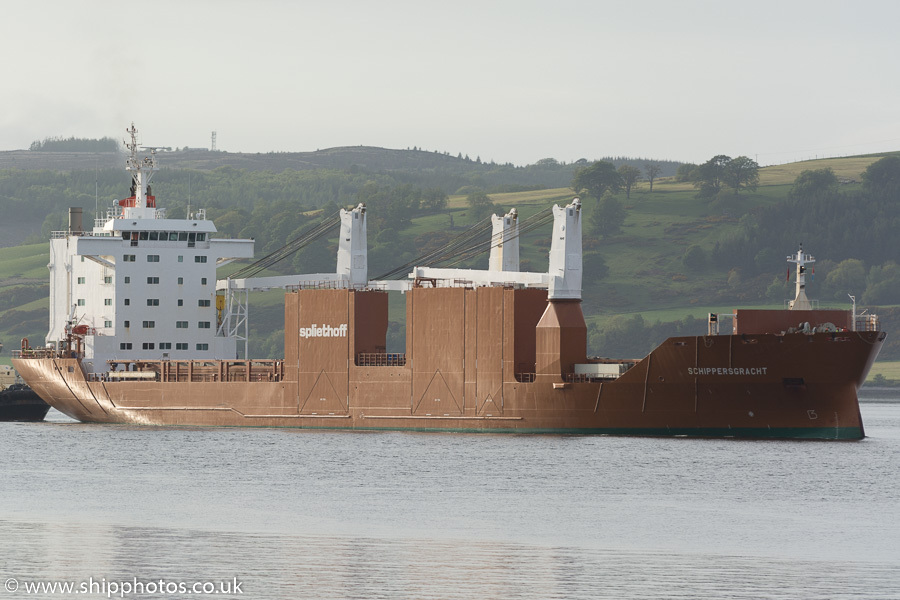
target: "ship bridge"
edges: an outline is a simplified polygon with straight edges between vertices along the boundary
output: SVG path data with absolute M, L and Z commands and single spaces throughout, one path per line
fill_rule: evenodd
M 108 362 L 150 359 L 211 359 L 235 357 L 236 340 L 219 336 L 215 292 L 216 268 L 233 260 L 253 257 L 254 240 L 212 238 L 217 229 L 201 209 L 185 219 L 168 219 L 149 187 L 152 176 L 158 169 L 154 152 L 138 157 L 137 131 L 132 124 L 126 144 L 131 151 L 125 165 L 132 178 L 130 196 L 116 202 L 104 219 L 96 219 L 92 231 L 83 228 L 81 208 L 70 208 L 68 230 L 52 233 L 50 243 L 50 304 L 47 346 L 55 346 L 61 354 L 80 354 L 85 371 L 105 371 Z

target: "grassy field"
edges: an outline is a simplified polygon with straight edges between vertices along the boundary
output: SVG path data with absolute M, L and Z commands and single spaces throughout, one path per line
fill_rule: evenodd
M 49 259 L 49 243 L 0 248 L 0 294 L 19 293 L 16 288 L 35 290 L 47 284 L 49 277 L 47 266 Z M 5 348 L 2 357 L 8 359 L 10 351 L 19 347 L 19 342 L 22 337 L 27 337 L 31 340 L 43 339 L 46 334 L 46 325 L 39 325 L 40 316 L 48 310 L 49 302 L 47 296 L 12 307 L 5 306 L 0 312 L 0 341 L 4 342 Z
M 37 280 L 44 281 L 48 280 L 49 243 L 0 248 L 0 288 L 22 280 Z
M 876 361 L 873 366 L 867 378 L 867 383 L 871 383 L 874 378 L 878 375 L 882 375 L 885 379 L 900 382 L 900 361 Z
M 878 160 L 882 156 L 836 158 L 812 160 L 766 167 L 760 170 L 760 185 L 790 185 L 803 170 L 816 170 L 831 168 L 839 179 L 851 179 L 859 182 L 862 174 L 869 165 Z

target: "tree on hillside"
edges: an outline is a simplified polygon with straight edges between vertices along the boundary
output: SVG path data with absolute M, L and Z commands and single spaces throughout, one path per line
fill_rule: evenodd
M 221 234 L 233 238 L 239 237 L 239 233 L 250 217 L 245 211 L 237 210 L 233 209 L 213 219 L 217 230 Z
M 825 290 L 832 298 L 843 300 L 847 300 L 847 293 L 859 295 L 861 291 L 865 291 L 867 282 L 866 279 L 866 270 L 863 261 L 856 259 L 846 259 L 840 263 L 829 272 L 825 279 Z
M 881 266 L 874 266 L 870 268 L 867 280 L 867 286 L 862 298 L 862 301 L 867 304 L 892 304 L 896 302 L 896 298 L 900 297 L 900 267 L 894 261 L 888 261 Z
M 650 187 L 650 191 L 652 194 L 654 181 L 660 173 L 662 169 L 662 165 L 657 162 L 648 162 L 644 164 L 644 169 L 646 173 L 647 181 L 648 179 Z
M 869 191 L 883 197 L 900 195 L 900 156 L 892 155 L 883 158 L 869 165 L 862 175 L 864 187 Z
M 641 171 L 637 168 L 626 164 L 619 167 L 617 171 L 621 178 L 622 186 L 626 193 L 626 198 L 630 200 L 630 193 L 632 188 L 641 177 Z
M 559 162 L 553 158 L 545 158 L 538 160 L 535 164 L 535 166 L 549 168 L 557 168 L 561 166 Z
M 444 209 L 447 206 L 448 200 L 447 194 L 443 192 L 443 190 L 436 188 L 432 188 L 423 191 L 421 204 L 422 208 L 431 212 L 437 212 Z
M 698 165 L 691 163 L 683 163 L 677 169 L 675 179 L 678 182 L 692 182 L 694 179 L 694 173 L 698 166 Z
M 718 196 L 724 183 L 723 179 L 725 175 L 725 171 L 727 164 L 731 161 L 731 157 L 724 155 L 717 155 L 705 163 L 697 167 L 692 171 L 693 181 L 693 186 L 699 190 L 697 196 L 700 198 L 712 199 Z
M 734 190 L 734 195 L 737 197 L 740 191 L 744 189 L 751 191 L 755 191 L 759 183 L 758 165 L 755 161 L 745 156 L 740 156 L 733 159 L 729 160 L 725 166 L 722 176 L 722 181 Z
M 831 168 L 814 170 L 805 170 L 796 178 L 788 195 L 795 200 L 806 201 L 828 197 L 836 193 L 839 185 L 837 177 Z
M 597 235 L 604 238 L 619 232 L 625 220 L 627 213 L 620 203 L 613 196 L 607 195 L 600 200 L 595 208 L 592 212 L 591 219 L 592 228 Z
M 596 161 L 590 165 L 576 169 L 571 186 L 574 191 L 579 194 L 586 193 L 594 198 L 599 203 L 607 191 L 614 192 L 620 191 L 622 187 L 622 178 L 613 164 L 605 161 Z
M 694 244 L 687 248 L 682 258 L 682 263 L 685 268 L 692 271 L 700 271 L 706 266 L 706 254 L 702 248 L 698 245 Z
M 77 152 L 116 152 L 119 148 L 119 144 L 115 139 L 108 137 L 97 139 L 71 137 L 66 139 L 59 137 L 46 138 L 42 141 L 33 141 L 28 150 L 36 151 Z
M 470 193 L 467 198 L 467 203 L 472 210 L 472 212 L 476 220 L 479 220 L 484 218 L 495 210 L 494 204 L 488 195 L 482 190 L 478 190 Z

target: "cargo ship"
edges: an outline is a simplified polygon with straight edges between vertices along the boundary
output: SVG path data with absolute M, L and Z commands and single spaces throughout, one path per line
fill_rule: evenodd
M 404 280 L 368 279 L 365 205 L 342 211 L 335 273 L 216 279 L 216 266 L 253 255 L 253 240 L 215 239 L 216 229 L 200 210 L 181 219 L 167 219 L 151 192 L 150 179 L 158 167 L 153 152 L 140 159 L 133 125 L 126 167 L 132 174 L 132 195 L 118 202 L 90 231 L 83 231 L 79 209 L 71 210 L 68 230 L 52 234 L 50 253 L 50 330 L 43 348 L 24 348 L 13 361 L 23 378 L 47 403 L 79 421 L 167 426 L 255 426 L 323 429 L 586 434 L 804 439 L 862 439 L 865 435 L 857 394 L 885 339 L 876 317 L 851 311 L 817 310 L 805 295 L 805 268 L 814 259 L 801 249 L 787 258 L 796 264 L 797 295 L 789 309 L 710 315 L 707 335 L 668 338 L 641 360 L 587 358 L 587 331 L 581 305 L 582 264 L 580 200 L 551 208 L 552 238 L 547 273 L 519 271 L 519 220 L 515 210 L 492 219 L 488 270 L 411 266 Z M 276 288 L 285 289 L 285 357 L 277 360 L 248 359 L 249 291 Z M 387 353 L 388 294 L 403 293 L 406 307 L 406 352 Z

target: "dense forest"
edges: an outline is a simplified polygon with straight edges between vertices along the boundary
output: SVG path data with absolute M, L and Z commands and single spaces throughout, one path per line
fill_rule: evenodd
M 119 145 L 117 141 L 110 137 L 106 137 L 99 139 L 89 139 L 72 137 L 66 138 L 55 137 L 33 142 L 28 149 L 32 151 L 49 152 L 114 152 L 118 150 Z

